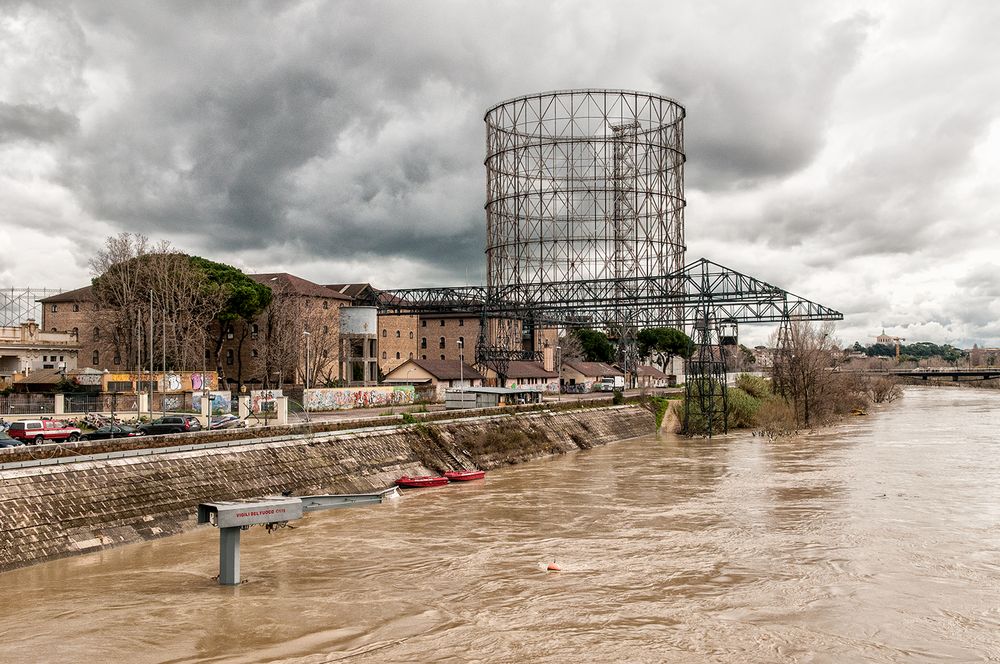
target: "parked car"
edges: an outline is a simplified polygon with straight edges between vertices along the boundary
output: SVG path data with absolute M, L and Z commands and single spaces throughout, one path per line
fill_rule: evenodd
M 84 435 L 83 438 L 87 440 L 102 440 L 116 438 L 124 438 L 142 436 L 144 433 L 135 427 L 123 425 L 115 425 L 113 426 L 103 426 L 90 433 Z
M 209 429 L 224 429 L 245 427 L 246 423 L 239 418 L 238 416 L 229 414 L 213 417 L 211 417 Z
M 65 441 L 73 442 L 81 438 L 81 429 L 71 426 L 60 420 L 44 419 L 46 420 L 24 420 L 12 422 L 8 432 L 11 437 L 28 443 L 58 442 Z
M 195 416 L 189 415 L 169 415 L 139 426 L 139 430 L 146 435 L 153 435 L 197 431 L 202 429 L 200 422 Z
M 18 446 L 26 444 L 22 441 L 12 438 L 5 432 L 0 431 L 0 448 L 13 447 Z

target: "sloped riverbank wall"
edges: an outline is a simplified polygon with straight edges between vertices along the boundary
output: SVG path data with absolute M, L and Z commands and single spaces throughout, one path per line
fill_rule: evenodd
M 400 475 L 420 475 L 468 466 L 488 469 L 652 433 L 655 426 L 649 411 L 629 406 L 497 416 L 360 431 L 319 433 L 288 440 L 124 458 L 76 462 L 0 471 L 0 571 L 60 557 L 179 533 L 194 526 L 197 503 L 289 492 L 293 495 L 364 492 L 390 486 Z

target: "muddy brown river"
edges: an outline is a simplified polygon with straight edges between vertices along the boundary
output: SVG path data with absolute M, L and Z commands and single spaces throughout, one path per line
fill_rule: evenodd
M 1000 391 L 912 387 L 901 401 L 803 438 L 769 441 L 743 434 L 709 440 L 649 437 L 492 472 L 482 482 L 409 492 L 390 505 L 315 513 L 272 535 L 257 527 L 243 534 L 241 587 L 216 585 L 218 532 L 205 526 L 185 535 L 0 574 L 0 661 L 5 662 L 487 662 L 975 662 L 1000 659 Z M 545 571 L 554 559 L 563 571 Z

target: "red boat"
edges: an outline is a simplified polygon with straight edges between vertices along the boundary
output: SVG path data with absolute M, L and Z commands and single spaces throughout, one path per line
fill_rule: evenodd
M 444 476 L 450 481 L 469 481 L 483 479 L 486 473 L 482 470 L 466 469 L 455 471 L 445 471 Z
M 442 486 L 449 483 L 449 478 L 442 476 L 404 476 L 399 478 L 396 482 L 397 486 L 408 488 L 416 488 Z

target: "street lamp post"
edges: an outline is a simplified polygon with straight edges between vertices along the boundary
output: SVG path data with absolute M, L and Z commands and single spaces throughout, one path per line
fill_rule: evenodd
M 462 339 L 458 339 L 458 343 L 460 355 L 460 392 L 462 395 L 462 407 L 464 408 L 465 404 L 464 397 L 464 343 Z
M 557 345 L 555 348 L 557 356 L 557 370 L 558 374 L 557 391 L 557 402 L 561 402 L 561 392 L 562 388 L 561 377 L 561 346 Z
M 310 349 L 311 334 L 307 331 L 303 331 L 303 334 L 306 338 L 305 370 L 305 388 L 309 390 L 309 371 Z

